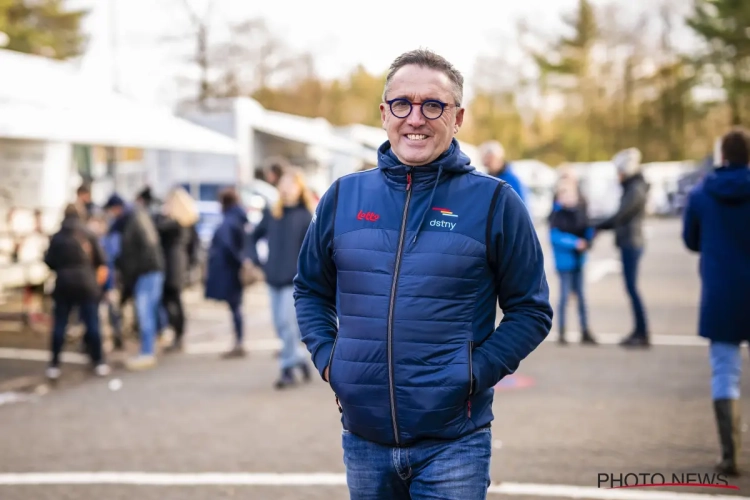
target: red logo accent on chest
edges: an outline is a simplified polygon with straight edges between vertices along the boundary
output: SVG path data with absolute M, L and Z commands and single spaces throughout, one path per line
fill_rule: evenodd
M 363 212 L 361 209 L 357 215 L 357 219 L 360 220 L 365 220 L 369 222 L 373 222 L 377 221 L 380 217 L 379 215 L 373 212 Z

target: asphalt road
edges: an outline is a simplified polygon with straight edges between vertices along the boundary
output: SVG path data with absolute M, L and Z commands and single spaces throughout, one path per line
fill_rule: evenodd
M 106 380 L 87 378 L 21 401 L 0 406 L 0 498 L 4 500 L 114 499 L 181 500 L 222 498 L 335 500 L 349 498 L 342 480 L 339 415 L 329 388 L 321 381 L 280 393 L 271 388 L 277 372 L 272 333 L 264 295 L 256 290 L 248 307 L 250 345 L 256 348 L 248 359 L 225 361 L 215 355 L 231 343 L 228 312 L 191 297 L 190 348 L 186 354 L 163 357 L 157 370 L 140 373 L 118 371 Z M 647 351 L 626 351 L 614 345 L 558 347 L 554 341 L 546 342 L 524 362 L 517 375 L 496 389 L 491 498 L 561 499 L 566 498 L 597 498 L 693 500 L 690 495 L 750 496 L 750 478 L 731 481 L 740 491 L 685 488 L 610 490 L 597 488 L 598 473 L 709 473 L 719 451 L 712 411 L 707 349 L 695 335 L 698 293 L 697 258 L 681 248 L 677 221 L 651 221 L 641 283 L 657 345 Z M 620 274 L 609 264 L 617 255 L 608 234 L 596 241 L 591 260 L 588 294 L 594 332 L 611 343 L 632 327 Z M 98 482 L 84 473 L 111 472 L 113 484 L 71 484 Z M 574 331 L 577 317 L 571 303 L 568 327 Z M 750 453 L 742 451 L 744 470 L 750 475 Z M 556 304 L 557 282 L 553 273 L 549 279 Z M 110 384 L 114 377 L 122 384 L 117 391 Z M 37 476 L 10 476 L 15 473 L 41 473 Z M 745 414 L 750 414 L 750 404 L 743 403 Z M 48 473 L 63 473 L 54 479 Z M 60 484 L 39 484 L 53 480 Z

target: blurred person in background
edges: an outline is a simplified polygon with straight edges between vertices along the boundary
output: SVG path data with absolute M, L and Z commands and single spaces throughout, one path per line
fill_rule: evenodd
M 158 318 L 164 279 L 164 260 L 158 233 L 151 216 L 145 208 L 137 203 L 128 207 L 119 195 L 113 194 L 106 203 L 105 208 L 113 219 L 110 229 L 110 233 L 120 233 L 120 251 L 115 263 L 116 267 L 120 274 L 123 289 L 132 293 L 137 317 L 140 336 L 140 355 L 127 360 L 126 365 L 129 370 L 143 370 L 153 368 L 156 364 L 155 342 L 158 325 Z
M 108 270 L 107 279 L 103 285 L 102 290 L 103 294 L 102 299 L 107 308 L 108 319 L 112 333 L 114 348 L 116 350 L 122 350 L 124 346 L 121 311 L 115 297 L 115 291 L 117 287 L 116 271 L 115 262 L 120 253 L 120 244 L 121 234 L 114 232 L 110 232 L 106 218 L 101 215 L 95 215 L 91 220 L 95 225 L 95 232 L 106 257 L 106 263 Z
M 565 172 L 561 177 L 557 187 L 553 209 L 549 216 L 550 236 L 553 249 L 556 268 L 560 281 L 560 300 L 557 312 L 559 328 L 559 344 L 567 345 L 566 330 L 566 312 L 568 300 L 571 292 L 576 295 L 580 325 L 582 335 L 581 340 L 582 344 L 592 345 L 597 344 L 589 329 L 585 293 L 584 269 L 594 232 L 589 222 L 587 211 L 587 205 L 580 192 L 576 177 L 572 172 Z
M 155 222 L 159 235 L 165 261 L 165 274 L 162 298 L 162 305 L 167 314 L 168 322 L 174 331 L 174 339 L 172 345 L 167 348 L 167 352 L 176 352 L 182 350 L 186 319 L 181 295 L 185 285 L 189 268 L 194 259 L 195 245 L 192 228 L 198 222 L 198 212 L 191 197 L 184 189 L 176 188 L 170 192 L 162 208 L 162 212 L 154 215 Z
M 87 223 L 89 219 L 97 213 L 97 206 L 93 203 L 91 195 L 91 187 L 89 183 L 84 183 L 76 190 L 76 199 L 75 203 L 81 215 L 81 220 L 85 223 Z
M 717 472 L 738 475 L 738 462 L 741 445 L 740 386 L 742 367 L 740 344 L 750 340 L 750 167 L 750 138 L 745 130 L 737 129 L 731 131 L 723 137 L 721 144 L 722 165 L 711 173 L 690 193 L 683 218 L 683 240 L 688 249 L 700 253 L 700 273 L 702 284 L 700 308 L 699 335 L 710 340 L 710 360 L 712 372 L 712 397 L 722 456 L 716 468 Z
M 153 217 L 160 215 L 160 200 L 154 197 L 150 186 L 145 186 L 136 196 L 135 202 L 145 209 Z
M 66 207 L 61 228 L 51 239 L 44 258 L 45 263 L 56 275 L 55 286 L 52 296 L 54 302 L 53 325 L 51 344 L 51 361 L 46 373 L 48 379 L 55 380 L 61 376 L 60 357 L 63 350 L 68 322 L 72 310 L 77 307 L 82 321 L 85 326 L 85 345 L 97 376 L 107 376 L 111 371 L 104 359 L 98 310 L 102 286 L 107 277 L 106 258 L 97 238 L 83 223 L 79 206 L 75 204 L 71 204 Z
M 269 184 L 278 188 L 278 184 L 286 169 L 290 167 L 289 161 L 283 157 L 279 156 L 268 158 L 262 171 L 263 179 Z
M 487 141 L 480 146 L 479 149 L 483 164 L 487 167 L 487 173 L 508 183 L 526 204 L 526 189 L 519 177 L 514 172 L 511 164 L 506 161 L 506 156 L 504 147 L 498 141 Z
M 621 202 L 615 214 L 594 224 L 595 231 L 614 230 L 616 246 L 620 249 L 625 287 L 630 299 L 635 322 L 634 331 L 619 343 L 624 347 L 635 347 L 646 348 L 650 347 L 649 331 L 646 311 L 637 286 L 640 262 L 644 252 L 645 242 L 643 230 L 649 187 L 642 173 L 641 152 L 634 147 L 618 152 L 612 159 L 622 186 Z
M 238 196 L 235 190 L 230 188 L 222 191 L 219 195 L 219 201 L 222 207 L 223 219 L 213 236 L 208 254 L 205 287 L 205 298 L 226 302 L 231 312 L 235 334 L 234 347 L 223 355 L 224 359 L 243 357 L 247 354 L 243 345 L 244 336 L 242 310 L 242 301 L 244 288 L 239 276 L 243 267 L 246 233 L 246 227 L 248 220 L 246 213 L 240 204 Z
M 293 281 L 297 271 L 298 256 L 315 208 L 313 196 L 307 186 L 302 172 L 297 169 L 287 169 L 280 179 L 278 185 L 280 197 L 274 206 L 265 210 L 262 220 L 250 236 L 247 248 L 247 255 L 256 266 L 261 266 L 256 249 L 257 242 L 265 237 L 268 242 L 268 261 L 262 266 L 269 289 L 274 325 L 283 345 L 280 355 L 281 374 L 275 385 L 279 390 L 296 384 L 293 369 L 299 369 L 305 381 L 309 381 L 311 377 L 308 362 L 309 356 L 302 345 L 294 304 L 294 290 Z

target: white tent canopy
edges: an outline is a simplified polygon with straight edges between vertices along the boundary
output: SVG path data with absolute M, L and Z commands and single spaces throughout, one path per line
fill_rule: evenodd
M 147 107 L 109 90 L 94 85 L 71 64 L 0 49 L 0 138 L 47 140 L 86 144 L 224 154 L 236 154 L 236 144 L 234 140 L 174 116 L 167 111 Z

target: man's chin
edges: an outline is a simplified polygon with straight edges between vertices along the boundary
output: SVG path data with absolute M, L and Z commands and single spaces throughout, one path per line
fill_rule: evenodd
M 427 165 L 433 162 L 438 155 L 431 154 L 434 152 L 421 151 L 417 152 L 411 151 L 394 151 L 398 159 L 400 160 L 403 165 L 417 167 Z

